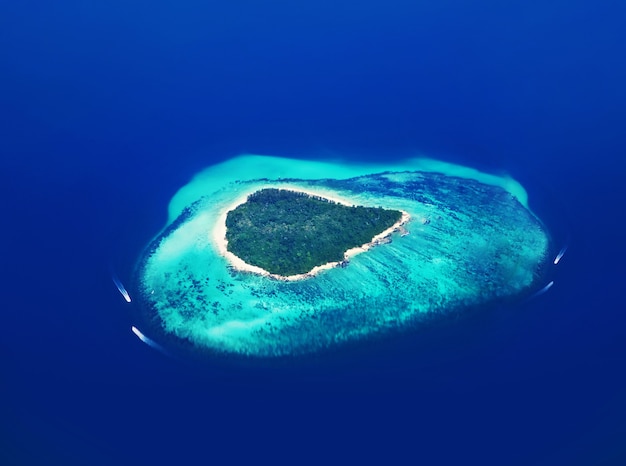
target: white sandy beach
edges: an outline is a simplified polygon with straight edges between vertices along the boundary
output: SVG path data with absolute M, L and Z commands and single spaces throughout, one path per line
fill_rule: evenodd
M 389 228 L 377 235 L 369 242 L 357 247 L 349 249 L 345 252 L 343 261 L 332 262 L 315 267 L 307 273 L 287 276 L 273 274 L 259 267 L 247 263 L 227 250 L 226 229 L 226 218 L 228 213 L 247 201 L 249 195 L 261 189 L 273 188 L 305 193 L 311 196 L 317 196 L 349 207 L 357 204 L 343 198 L 328 195 L 323 192 L 293 186 L 274 185 L 259 187 L 238 197 L 220 212 L 216 224 L 209 239 L 213 241 L 220 255 L 224 256 L 235 270 L 254 273 L 280 280 L 289 281 L 301 280 L 312 277 L 321 272 L 338 266 L 356 255 L 366 251 L 379 244 L 386 238 L 396 231 L 410 220 L 410 215 L 403 210 L 401 219 Z

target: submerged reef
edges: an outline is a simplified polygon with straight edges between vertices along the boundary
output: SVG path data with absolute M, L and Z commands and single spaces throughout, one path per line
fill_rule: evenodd
M 486 174 L 469 168 L 425 159 L 413 159 L 394 165 L 362 165 L 316 162 L 250 155 L 238 157 L 203 171 L 177 193 L 170 204 L 168 224 L 150 243 L 136 265 L 136 284 L 142 311 L 155 333 L 212 353 L 270 357 L 310 353 L 420 325 L 426 316 L 455 312 L 522 295 L 535 285 L 548 254 L 549 236 L 541 221 L 529 210 L 525 189 L 512 178 Z M 401 211 L 407 221 L 385 240 L 342 263 L 301 280 L 280 280 L 258 264 L 248 264 L 227 248 L 227 220 L 253 193 L 268 189 L 300 191 L 346 204 L 393 213 L 376 231 L 396 222 Z M 285 211 L 279 210 L 274 221 L 280 225 Z M 374 231 L 367 231 L 369 241 Z

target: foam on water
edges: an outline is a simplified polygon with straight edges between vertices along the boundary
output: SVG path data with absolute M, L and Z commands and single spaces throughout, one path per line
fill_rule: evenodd
M 427 159 L 415 159 L 392 165 L 353 165 L 250 155 L 238 157 L 204 170 L 174 196 L 169 206 L 168 226 L 151 242 L 137 268 L 140 298 L 146 312 L 164 333 L 211 351 L 256 356 L 279 356 L 313 352 L 346 342 L 417 325 L 425 314 L 461 309 L 520 294 L 534 285 L 540 268 L 546 261 L 549 239 L 540 221 L 528 210 L 526 190 L 510 177 L 485 174 L 473 169 Z M 392 243 L 379 245 L 350 259 L 348 267 L 331 269 L 303 281 L 285 282 L 250 273 L 234 271 L 218 247 L 226 211 L 248 194 L 268 185 L 310 190 L 329 197 L 339 197 L 354 204 L 404 210 L 411 215 L 408 235 L 392 234 Z

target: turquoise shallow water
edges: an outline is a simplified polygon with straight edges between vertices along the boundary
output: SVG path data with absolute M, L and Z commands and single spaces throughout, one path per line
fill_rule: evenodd
M 211 352 L 265 357 L 304 354 L 418 325 L 425 317 L 460 310 L 523 294 L 533 286 L 547 257 L 549 237 L 540 220 L 528 209 L 525 188 L 511 178 L 486 174 L 464 167 L 419 158 L 391 166 L 376 165 L 358 166 L 258 156 L 242 156 L 203 171 L 177 193 L 170 204 L 168 225 L 149 245 L 137 268 L 137 281 L 143 309 L 163 333 Z M 304 189 L 345 200 L 356 205 L 379 206 L 406 211 L 412 218 L 406 226 L 409 235 L 393 234 L 390 241 L 351 258 L 348 266 L 330 269 L 305 280 L 286 282 L 234 269 L 218 247 L 226 211 L 250 193 L 267 186 Z

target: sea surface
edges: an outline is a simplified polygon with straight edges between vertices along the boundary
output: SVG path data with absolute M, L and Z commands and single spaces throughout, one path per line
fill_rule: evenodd
M 626 465 L 626 317 L 624 313 L 626 164 L 626 3 L 614 1 L 472 2 L 453 1 L 177 2 L 128 0 L 47 2 L 26 0 L 0 3 L 0 292 L 0 465 L 337 464 Z M 116 290 L 111 273 L 129 284 L 144 247 L 166 223 L 170 198 L 200 170 L 243 153 L 357 164 L 372 162 L 393 163 L 421 155 L 516 178 L 528 190 L 530 206 L 567 248 L 554 277 L 554 287 L 536 299 L 467 313 L 397 338 L 281 364 L 236 364 L 223 359 L 193 361 L 171 358 L 140 341 L 132 332 L 133 309 Z

